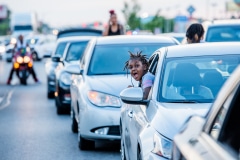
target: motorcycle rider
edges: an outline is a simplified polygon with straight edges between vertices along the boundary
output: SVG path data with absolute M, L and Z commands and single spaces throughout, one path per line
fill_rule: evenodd
M 17 42 L 14 47 L 13 52 L 13 56 L 15 56 L 19 49 L 24 48 L 30 47 L 29 46 L 24 40 L 23 35 L 19 35 L 18 38 Z M 39 81 L 37 77 L 36 78 L 36 74 L 32 66 L 30 69 L 29 67 L 29 71 L 32 75 L 36 83 L 39 83 Z M 12 65 L 12 69 L 11 69 L 9 77 L 7 83 L 9 86 L 11 83 L 11 82 L 13 75 L 14 71 L 15 71 L 13 66 Z

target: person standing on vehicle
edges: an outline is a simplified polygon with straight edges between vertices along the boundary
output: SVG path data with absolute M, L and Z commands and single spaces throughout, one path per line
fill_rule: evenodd
M 24 40 L 23 35 L 19 35 L 18 38 L 17 42 L 14 47 L 13 51 L 14 57 L 15 55 L 19 49 L 24 48 L 30 47 L 29 46 Z M 9 77 L 7 83 L 9 86 L 11 83 L 11 82 L 13 75 L 14 71 L 15 71 L 13 66 L 12 65 L 12 69 L 11 69 Z M 33 68 L 34 67 L 31 67 L 30 72 L 32 75 L 36 83 L 40 82 L 39 81 L 37 77 L 36 78 L 36 74 Z
M 110 18 L 108 26 L 106 27 L 103 33 L 103 36 L 110 36 L 119 35 L 123 35 L 124 33 L 124 29 L 122 25 L 118 23 L 117 18 L 117 16 L 114 10 L 110 10 L 109 12 L 110 14 Z
M 204 29 L 202 25 L 203 24 L 198 23 L 194 23 L 190 25 L 186 32 L 187 42 L 188 44 L 195 43 L 200 43 L 201 41 L 202 40 L 203 40 L 204 33 Z

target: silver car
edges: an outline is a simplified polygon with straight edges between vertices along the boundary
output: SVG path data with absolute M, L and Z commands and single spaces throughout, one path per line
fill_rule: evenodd
M 120 95 L 121 98 L 124 103 L 121 109 L 121 117 L 120 121 L 121 135 L 121 149 L 122 159 L 134 160 L 139 159 L 167 159 L 171 158 L 172 142 L 174 136 L 179 130 L 184 123 L 190 116 L 195 115 L 205 116 L 209 109 L 219 90 L 225 81 L 240 62 L 240 43 L 207 43 L 173 46 L 160 49 L 155 52 L 153 56 L 149 71 L 155 75 L 155 81 L 147 100 L 143 100 L 143 93 L 142 89 L 138 87 L 128 88 L 123 90 Z
M 71 98 L 72 132 L 78 132 L 79 144 L 80 149 L 90 149 L 94 148 L 95 140 L 120 140 L 119 124 L 121 101 L 119 97 L 120 91 L 122 90 L 131 84 L 131 78 L 126 74 L 127 72 L 123 70 L 125 62 L 129 59 L 129 51 L 136 52 L 142 51 L 149 56 L 157 49 L 164 46 L 177 45 L 177 41 L 168 37 L 146 36 L 137 35 L 139 36 L 117 36 L 96 38 L 90 41 L 87 46 L 82 59 L 80 65 L 70 66 L 66 69 L 69 73 L 75 74 L 70 88 Z
M 195 116 L 191 117 L 187 123 L 182 128 L 181 132 L 177 134 L 174 138 L 174 144 L 172 156 L 173 160 L 185 159 L 192 160 L 198 159 L 213 160 L 231 160 L 235 159 L 236 160 L 240 158 L 240 121 L 239 117 L 240 113 L 240 106 L 239 108 L 240 100 L 240 68 L 239 66 L 229 79 L 221 90 L 213 105 L 211 110 L 207 116 L 207 118 L 203 117 Z

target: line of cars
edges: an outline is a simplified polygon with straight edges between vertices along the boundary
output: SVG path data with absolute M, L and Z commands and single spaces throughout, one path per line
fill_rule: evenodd
M 100 35 L 92 35 L 86 44 L 85 50 L 79 49 L 81 45 L 73 39 L 83 40 L 86 34 L 77 36 L 73 33 L 65 32 L 68 38 L 64 38 L 64 33 L 59 35 L 56 48 L 51 61 L 46 63 L 46 70 L 48 77 L 48 97 L 55 97 L 58 114 L 62 114 L 64 110 L 71 113 L 71 117 L 72 121 L 71 126 L 72 132 L 78 133 L 78 145 L 81 150 L 94 149 L 95 142 L 104 140 L 117 141 L 121 141 L 121 159 L 190 159 L 192 158 L 184 147 L 187 145 L 192 145 L 198 142 L 191 143 L 191 135 L 199 135 L 202 125 L 198 124 L 194 125 L 191 121 L 193 115 L 201 116 L 202 124 L 206 117 L 211 115 L 209 111 L 218 94 L 219 90 L 235 69 L 240 64 L 240 42 L 228 43 L 210 43 L 186 45 L 179 45 L 177 40 L 169 37 L 156 36 L 150 35 L 102 37 Z M 141 87 L 126 88 L 130 84 L 137 86 L 137 82 L 131 79 L 130 75 L 123 70 L 125 62 L 128 60 L 128 51 L 134 52 L 143 51 L 151 60 L 149 71 L 155 75 L 155 81 L 147 100 L 143 100 Z M 231 142 L 227 150 L 232 158 L 238 154 L 239 142 L 238 136 L 232 136 L 235 138 Z M 68 55 L 80 55 L 72 59 L 67 60 Z M 236 128 L 231 128 L 235 135 L 240 132 Z M 221 128 L 217 122 L 218 125 L 214 125 L 214 130 Z M 200 151 L 196 148 L 195 152 L 202 156 Z M 191 125 L 187 126 L 190 118 Z M 189 127 L 196 127 L 192 129 L 185 129 Z M 236 116 L 233 122 L 237 120 Z M 216 136 L 216 142 L 219 136 Z

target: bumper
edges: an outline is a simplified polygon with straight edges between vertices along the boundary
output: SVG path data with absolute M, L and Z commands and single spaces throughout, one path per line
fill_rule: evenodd
M 80 108 L 79 121 L 80 121 L 79 125 L 80 125 L 79 129 L 79 133 L 83 138 L 91 140 L 112 140 L 110 141 L 117 140 L 121 140 L 119 127 L 120 113 L 120 108 L 113 108 L 107 107 L 105 108 L 101 107 L 97 107 L 89 102 L 85 105 L 85 109 Z M 95 133 L 97 132 L 95 131 L 99 129 L 107 127 L 110 129 L 104 134 Z

